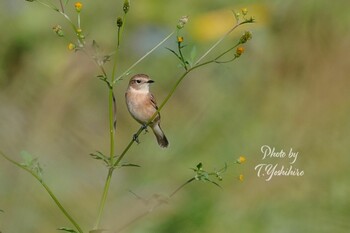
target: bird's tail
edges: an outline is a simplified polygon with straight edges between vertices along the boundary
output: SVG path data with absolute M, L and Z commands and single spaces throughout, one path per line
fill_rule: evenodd
M 161 128 L 159 123 L 152 125 L 152 129 L 156 137 L 158 143 L 160 147 L 165 148 L 167 148 L 169 144 L 169 143 L 164 133 Z

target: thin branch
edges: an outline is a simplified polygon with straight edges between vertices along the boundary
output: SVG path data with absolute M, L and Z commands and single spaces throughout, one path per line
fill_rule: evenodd
M 61 10 L 64 14 L 65 13 L 64 8 L 62 1 L 63 0 L 59 0 L 61 8 Z
M 238 27 L 241 25 L 248 23 L 252 23 L 249 21 L 243 21 L 245 22 L 238 23 L 227 32 L 210 48 L 194 63 L 195 65 L 200 64 L 198 63 L 202 60 L 214 49 L 228 36 Z
M 155 50 L 170 38 L 175 32 L 174 30 L 172 33 L 171 33 L 166 37 L 159 43 L 153 48 L 138 60 L 133 64 L 124 72 L 114 80 L 113 84 L 120 80 L 126 75 L 137 65 L 148 56 Z
M 62 205 L 60 202 L 51 190 L 46 184 L 38 175 L 28 168 L 13 160 L 0 151 L 0 154 L 7 160 L 18 167 L 26 171 L 32 175 L 35 179 L 39 181 L 41 185 L 42 185 L 49 195 L 53 200 L 58 207 L 62 212 L 75 227 L 78 231 L 79 233 L 83 233 L 83 231 L 79 225 L 67 211 Z
M 188 184 L 194 181 L 195 179 L 194 177 L 190 179 L 176 189 L 169 195 L 170 198 L 174 196 L 174 195 Z

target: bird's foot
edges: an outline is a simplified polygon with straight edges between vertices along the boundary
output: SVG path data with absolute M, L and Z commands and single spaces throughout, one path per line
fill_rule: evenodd
M 142 130 L 146 131 L 145 132 L 145 134 L 148 133 L 147 125 L 142 125 Z
M 140 144 L 140 142 L 137 134 L 134 134 L 133 136 L 133 140 L 138 144 Z

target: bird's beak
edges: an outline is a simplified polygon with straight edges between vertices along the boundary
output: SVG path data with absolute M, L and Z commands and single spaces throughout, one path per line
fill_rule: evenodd
M 154 83 L 154 81 L 152 80 L 148 80 L 147 83 Z

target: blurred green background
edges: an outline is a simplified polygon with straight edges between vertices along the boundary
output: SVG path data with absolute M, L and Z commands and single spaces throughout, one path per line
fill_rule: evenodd
M 190 47 L 195 44 L 200 56 L 234 23 L 230 10 L 246 7 L 256 19 L 257 24 L 242 26 L 243 30 L 251 30 L 254 38 L 245 45 L 245 54 L 233 63 L 208 66 L 194 72 L 184 81 L 162 112 L 162 126 L 170 142 L 170 149 L 160 149 L 151 133 L 140 136 L 141 144 L 133 146 L 125 161 L 141 165 L 141 168 L 125 168 L 115 172 L 102 224 L 105 229 L 117 229 L 149 208 L 131 194 L 129 190 L 147 199 L 156 194 L 167 195 L 194 174 L 190 169 L 201 161 L 208 170 L 220 169 L 226 161 L 230 166 L 218 188 L 208 183 L 195 183 L 186 187 L 167 204 L 129 226 L 124 232 L 202 232 L 286 233 L 303 232 L 349 232 L 350 202 L 349 162 L 350 70 L 350 13 L 350 3 L 346 0 L 331 1 L 323 0 L 295 1 L 288 0 L 214 1 L 192 0 L 167 1 L 157 0 L 132 1 L 122 44 L 119 74 L 173 30 L 180 16 L 189 14 L 190 20 L 184 32 L 185 41 Z M 18 162 L 22 150 L 37 156 L 44 170 L 44 179 L 61 201 L 87 232 L 93 226 L 107 170 L 102 163 L 90 158 L 89 153 L 98 150 L 108 154 L 108 97 L 106 85 L 95 78 L 99 73 L 93 63 L 82 54 L 68 51 L 67 45 L 72 37 L 69 26 L 60 15 L 38 4 L 19 0 L 0 1 L 0 149 Z M 0 157 L 0 210 L 0 233 L 35 232 L 55 232 L 58 227 L 70 225 L 38 182 Z M 82 26 L 89 40 L 96 39 L 106 52 L 112 51 L 116 36 L 114 20 L 121 14 L 122 1 L 83 1 Z M 151 88 L 158 101 L 162 101 L 181 73 L 176 60 L 165 48 L 177 45 L 172 39 L 132 70 L 132 74 L 147 73 L 157 82 Z M 276 177 L 268 182 L 258 177 L 254 167 L 263 162 L 260 150 L 261 145 L 269 145 L 279 150 L 300 152 L 294 167 L 305 171 L 304 177 Z M 116 86 L 118 113 L 117 152 L 121 152 L 139 126 L 128 114 L 123 100 L 127 83 L 125 79 Z M 219 47 L 216 53 L 234 43 L 242 33 L 242 29 L 236 32 Z M 57 24 L 62 25 L 68 39 L 57 38 L 50 28 Z M 244 165 L 232 165 L 241 154 L 248 158 Z M 67 7 L 68 13 L 76 19 L 72 0 Z M 268 163 L 282 163 L 281 159 L 270 159 Z M 244 182 L 238 182 L 238 174 L 244 174 Z

